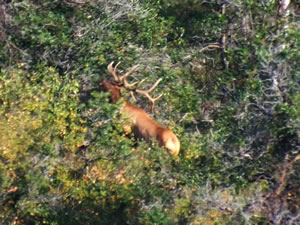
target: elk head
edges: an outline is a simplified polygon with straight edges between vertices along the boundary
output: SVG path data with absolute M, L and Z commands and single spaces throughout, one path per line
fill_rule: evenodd
M 120 110 L 123 115 L 124 113 L 126 117 L 130 119 L 129 123 L 124 126 L 125 131 L 131 129 L 134 133 L 136 138 L 141 138 L 147 141 L 151 141 L 152 139 L 156 139 L 160 145 L 166 149 L 170 155 L 175 156 L 179 155 L 180 147 L 180 143 L 178 139 L 175 134 L 171 131 L 165 128 L 152 119 L 145 111 L 127 101 L 125 101 Z M 111 96 L 111 102 L 114 103 L 121 97 L 120 87 L 124 87 L 125 89 L 129 90 L 133 98 L 135 99 L 134 94 L 137 93 L 144 95 L 152 104 L 152 111 L 156 100 L 157 101 L 162 95 L 162 94 L 155 98 L 152 98 L 149 93 L 155 89 L 161 80 L 162 79 L 157 80 L 151 88 L 147 90 L 140 90 L 133 87 L 139 82 L 136 82 L 129 84 L 126 79 L 137 67 L 137 65 L 129 69 L 127 73 L 121 76 L 117 76 L 117 68 L 120 62 L 113 68 L 113 62 L 108 65 L 108 71 L 113 77 L 115 81 L 111 82 L 104 80 L 100 84 L 105 90 L 110 92 Z

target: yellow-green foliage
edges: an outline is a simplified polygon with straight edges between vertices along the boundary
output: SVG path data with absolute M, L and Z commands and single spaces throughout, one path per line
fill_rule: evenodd
M 1 102 L 0 109 L 0 157 L 10 165 L 14 167 L 16 163 L 21 164 L 23 160 L 30 159 L 31 154 L 40 153 L 47 155 L 53 154 L 56 145 L 60 145 L 60 148 L 66 151 L 72 151 L 83 142 L 83 134 L 86 130 L 78 112 L 78 100 L 77 95 L 79 83 L 71 78 L 63 78 L 56 72 L 54 68 L 45 67 L 41 72 L 29 73 L 20 69 L 10 70 L 2 70 L 0 77 L 0 98 Z

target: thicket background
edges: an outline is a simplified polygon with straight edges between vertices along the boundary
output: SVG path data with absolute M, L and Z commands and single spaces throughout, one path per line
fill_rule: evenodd
M 98 224 L 225 224 L 269 224 L 292 225 L 300 224 L 300 59 L 300 0 L 228 0 L 224 1 L 210 0 L 0 0 L 0 7 L 0 176 L 0 224 Z M 131 76 L 132 81 L 145 79 L 143 89 L 161 77 L 162 81 L 153 94 L 165 93 L 157 103 L 152 117 L 174 131 L 183 145 L 178 158 L 171 158 L 164 149 L 125 136 L 119 116 L 118 105 L 109 104 L 108 94 L 99 90 L 98 81 L 104 78 L 108 79 L 107 66 L 111 61 L 121 61 L 120 70 L 125 71 L 133 65 L 140 64 L 139 69 Z M 140 95 L 136 104 L 151 114 L 150 104 Z

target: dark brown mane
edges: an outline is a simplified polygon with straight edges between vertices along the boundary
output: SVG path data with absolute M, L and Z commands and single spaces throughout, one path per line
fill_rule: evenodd
M 106 91 L 110 92 L 111 96 L 110 97 L 111 103 L 115 103 L 120 99 L 121 95 L 120 90 L 120 86 L 114 82 L 110 82 L 106 80 L 102 80 L 104 81 L 100 82 L 100 86 L 103 87 Z

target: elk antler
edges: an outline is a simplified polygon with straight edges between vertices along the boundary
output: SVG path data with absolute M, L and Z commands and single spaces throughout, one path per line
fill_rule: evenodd
M 131 84 L 128 83 L 126 79 L 138 66 L 138 65 L 133 66 L 127 73 L 122 76 L 118 76 L 116 73 L 117 68 L 121 62 L 118 62 L 114 68 L 113 67 L 114 62 L 111 62 L 108 66 L 108 70 L 113 76 L 115 81 L 120 84 L 123 85 L 124 85 L 124 87 L 132 91 L 132 86 L 133 86 L 139 82 L 135 82 Z
M 161 94 L 157 97 L 156 98 L 152 98 L 149 94 L 152 90 L 153 91 L 162 79 L 161 77 L 160 79 L 158 79 L 154 85 L 149 89 L 147 90 L 143 90 L 135 89 L 135 92 L 138 93 L 145 95 L 152 104 L 151 111 L 153 112 L 155 101 L 156 101 L 164 95 L 162 94 Z
M 119 66 L 120 62 L 117 63 L 115 67 L 113 67 L 114 62 L 112 62 L 108 65 L 108 69 L 109 73 L 111 73 L 114 79 L 118 84 L 123 85 L 126 89 L 130 90 L 130 92 L 135 101 L 136 101 L 136 99 L 133 93 L 133 92 L 141 94 L 147 97 L 147 98 L 152 104 L 151 110 L 153 111 L 154 105 L 157 100 L 162 97 L 163 94 L 162 94 L 155 98 L 152 98 L 149 94 L 150 92 L 154 90 L 162 79 L 163 78 L 158 79 L 155 83 L 150 89 L 146 90 L 140 90 L 132 87 L 138 83 L 139 82 L 134 82 L 130 84 L 128 83 L 126 79 L 138 66 L 139 65 L 136 65 L 132 67 L 128 70 L 128 72 L 121 76 L 118 76 L 116 73 L 117 67 Z M 145 80 L 143 80 L 139 83 L 141 83 Z

